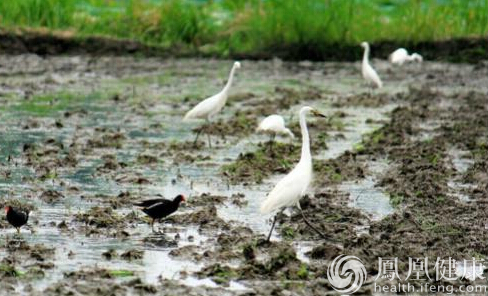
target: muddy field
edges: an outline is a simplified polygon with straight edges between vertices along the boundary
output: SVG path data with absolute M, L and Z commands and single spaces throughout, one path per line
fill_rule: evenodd
M 408 262 L 408 257 L 454 257 L 460 260 L 488 256 L 488 205 L 488 62 L 469 65 L 428 62 L 393 68 L 382 60 L 372 60 L 386 87 L 372 91 L 360 77 L 360 63 L 327 63 L 268 61 L 241 61 L 227 105 L 214 121 L 202 127 L 211 134 L 212 148 L 208 147 L 205 136 L 194 146 L 194 131 L 205 122 L 181 122 L 184 113 L 203 98 L 218 92 L 224 83 L 232 61 L 197 59 L 171 59 L 122 57 L 4 55 L 0 57 L 0 97 L 2 108 L 0 130 L 0 189 L 2 202 L 32 209 L 30 220 L 19 236 L 3 218 L 0 246 L 0 294 L 68 295 L 89 294 L 107 295 L 142 294 L 231 295 L 321 295 L 335 293 L 327 279 L 327 265 L 339 254 L 355 255 L 365 262 L 369 277 L 359 292 L 373 294 L 372 283 L 378 271 L 378 257 L 398 257 L 400 262 Z M 280 138 L 270 151 L 267 137 L 253 133 L 259 120 L 272 113 L 282 114 L 294 133 L 299 135 L 297 110 L 304 105 L 314 106 L 329 117 L 321 120 L 309 119 L 314 165 L 314 184 L 301 203 L 305 214 L 329 239 L 323 240 L 304 224 L 298 211 L 291 209 L 280 216 L 270 244 L 265 241 L 272 217 L 259 214 L 259 205 L 276 182 L 298 162 L 301 139 Z M 158 226 L 165 234 L 153 234 L 146 216 L 132 206 L 132 202 L 161 195 L 169 199 L 181 193 L 188 197 L 188 203 Z M 401 266 L 401 275 L 409 269 Z

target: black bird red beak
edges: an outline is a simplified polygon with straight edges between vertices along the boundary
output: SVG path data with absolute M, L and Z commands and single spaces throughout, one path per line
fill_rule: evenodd
M 7 206 L 4 208 L 5 210 L 6 215 L 9 211 L 10 209 L 10 206 Z
M 182 202 L 186 202 L 186 199 L 184 195 L 181 195 L 181 198 Z

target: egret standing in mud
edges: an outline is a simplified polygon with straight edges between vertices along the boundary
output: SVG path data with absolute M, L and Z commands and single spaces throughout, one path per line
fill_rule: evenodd
M 365 80 L 374 84 L 378 88 L 382 88 L 383 84 L 380 78 L 377 73 L 370 64 L 369 61 L 370 45 L 366 42 L 362 42 L 361 45 L 364 49 L 364 51 L 362 63 L 362 75 Z
M 286 128 L 284 118 L 279 115 L 273 114 L 263 119 L 259 125 L 256 129 L 257 132 L 267 133 L 270 134 L 270 145 L 272 145 L 274 139 L 277 134 L 287 135 L 293 139 L 294 135 L 290 129 Z
M 293 170 L 280 180 L 262 203 L 260 207 L 260 212 L 264 214 L 272 212 L 276 210 L 283 210 L 287 207 L 295 205 L 298 207 L 306 224 L 324 238 L 326 237 L 310 224 L 303 213 L 299 201 L 302 196 L 304 196 L 312 179 L 312 159 L 310 149 L 310 141 L 305 116 L 309 112 L 315 116 L 325 117 L 325 116 L 309 106 L 305 106 L 300 109 L 299 114 L 299 120 L 302 136 L 302 147 L 300 160 Z M 267 240 L 269 241 L 276 222 L 277 213 L 273 220 L 273 222 Z
M 202 101 L 189 111 L 188 111 L 184 117 L 184 121 L 191 119 L 205 119 L 207 122 L 223 108 L 226 103 L 228 96 L 229 90 L 232 84 L 234 74 L 236 69 L 240 68 L 241 66 L 240 62 L 236 61 L 233 66 L 230 72 L 229 77 L 226 84 L 222 90 L 218 93 Z M 199 136 L 203 129 L 203 125 L 198 132 L 194 141 L 195 145 Z M 207 133 L 208 141 L 210 148 L 211 146 L 210 135 Z
M 403 48 L 399 48 L 389 55 L 389 59 L 390 63 L 402 66 L 405 62 L 414 61 L 422 62 L 423 60 L 422 56 L 417 53 L 413 53 L 409 55 L 407 50 Z

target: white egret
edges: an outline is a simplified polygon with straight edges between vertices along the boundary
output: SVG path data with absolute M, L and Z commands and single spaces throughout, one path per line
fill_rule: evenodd
M 368 43 L 366 42 L 362 42 L 361 45 L 364 49 L 364 53 L 362 63 L 362 73 L 363 77 L 366 81 L 374 83 L 376 87 L 380 88 L 384 85 L 383 84 L 380 78 L 377 73 L 369 63 L 369 59 L 370 47 Z
M 422 62 L 423 60 L 422 56 L 417 53 L 412 53 L 414 54 L 409 55 L 407 50 L 403 48 L 398 48 L 398 49 L 393 52 L 393 53 L 389 55 L 389 59 L 390 63 L 400 65 L 400 66 L 404 64 L 405 62 L 414 61 Z
M 190 119 L 205 119 L 207 122 L 223 108 L 226 103 L 228 96 L 229 90 L 232 84 L 234 74 L 236 69 L 240 68 L 241 66 L 240 62 L 235 61 L 229 75 L 227 82 L 223 89 L 218 93 L 204 100 L 199 103 L 189 111 L 185 115 L 183 120 L 186 121 Z M 196 143 L 200 134 L 203 131 L 200 129 L 197 134 L 194 143 Z M 210 137 L 207 133 L 209 144 L 211 147 Z
M 278 134 L 287 135 L 293 139 L 294 135 L 290 129 L 286 128 L 284 118 L 279 115 L 274 114 L 270 115 L 262 120 L 256 129 L 257 132 L 260 132 L 270 134 L 271 138 L 270 139 L 270 143 L 273 143 L 274 137 Z
M 260 212 L 264 214 L 272 212 L 276 210 L 282 210 L 287 207 L 295 205 L 300 209 L 303 218 L 306 224 L 323 237 L 324 237 L 320 232 L 311 225 L 305 217 L 301 209 L 299 201 L 301 197 L 305 194 L 312 179 L 312 159 L 310 149 L 310 140 L 305 117 L 308 112 L 316 116 L 325 117 L 325 116 L 309 106 L 305 106 L 300 109 L 299 114 L 299 120 L 302 136 L 302 147 L 300 160 L 293 170 L 277 183 L 273 189 L 262 203 L 260 207 Z M 276 222 L 276 214 L 273 221 L 272 226 L 267 239 L 269 241 Z

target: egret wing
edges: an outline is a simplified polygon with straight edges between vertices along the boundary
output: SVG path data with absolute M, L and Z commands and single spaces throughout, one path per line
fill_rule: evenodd
M 259 130 L 274 132 L 285 132 L 285 123 L 283 117 L 279 115 L 271 115 L 263 119 L 263 120 L 258 127 L 258 131 Z
M 382 82 L 377 73 L 369 64 L 366 70 L 368 78 L 375 84 L 376 84 L 377 87 L 381 88 L 382 86 Z
M 302 195 L 306 190 L 310 182 L 311 178 L 311 173 L 303 171 L 304 167 L 298 166 L 277 183 L 273 189 L 268 195 L 261 205 L 260 210 L 263 213 L 268 213 L 281 208 L 284 207 L 293 205 L 295 202 L 299 200 Z
M 408 56 L 408 52 L 403 48 L 400 48 L 396 50 L 390 55 L 390 62 L 395 64 L 399 64 L 400 65 L 404 63 Z
M 221 107 L 219 107 L 219 100 L 221 93 L 219 93 L 202 101 L 198 104 L 185 115 L 184 119 L 197 118 L 207 118 L 209 115 L 214 114 L 219 111 Z

